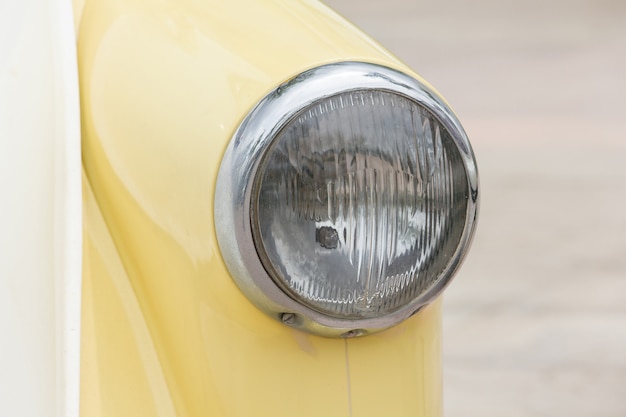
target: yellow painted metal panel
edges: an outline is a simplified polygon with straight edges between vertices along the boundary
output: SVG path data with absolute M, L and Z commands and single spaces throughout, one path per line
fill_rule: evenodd
M 83 175 L 84 227 L 84 256 L 82 322 L 82 366 L 81 415 L 94 417 L 117 415 L 145 415 L 176 416 L 168 389 L 150 333 L 128 277 L 120 260 L 89 186 Z
M 440 396 L 439 387 L 428 393 L 426 377 L 439 383 L 438 352 L 429 347 L 439 336 L 438 309 L 428 310 L 395 329 L 356 341 L 320 338 L 290 329 L 260 313 L 241 293 L 228 274 L 219 251 L 213 225 L 213 193 L 221 156 L 238 123 L 259 99 L 278 84 L 309 67 L 342 60 L 364 60 L 404 69 L 401 63 L 319 3 L 308 1 L 209 1 L 87 0 L 83 9 L 78 43 L 83 125 L 83 158 L 88 190 L 85 205 L 86 223 L 82 390 L 82 415 L 235 416 L 350 416 L 350 397 L 354 406 L 352 415 L 365 415 L 378 408 L 365 406 L 380 377 L 367 372 L 367 363 L 394 354 L 391 370 L 407 364 L 403 381 L 390 380 L 385 392 L 389 398 L 400 398 L 399 393 L 420 391 L 416 398 L 393 406 L 403 414 L 437 409 L 415 404 L 431 394 Z
M 438 416 L 442 415 L 441 344 L 441 301 L 436 301 L 415 316 L 397 326 L 383 332 L 366 337 L 348 340 L 348 345 L 352 410 L 353 416 Z
M 149 274 L 148 278 L 160 282 L 135 286 L 134 278 L 125 271 L 94 197 L 85 180 L 85 256 L 83 301 L 81 414 L 85 416 L 186 416 L 209 415 L 213 416 L 292 415 L 297 411 L 301 415 L 325 415 L 331 410 L 334 416 L 348 415 L 348 393 L 344 341 L 319 338 L 286 328 L 266 318 L 252 307 L 234 288 L 218 288 L 231 280 L 220 268 L 215 268 L 210 274 L 193 272 Z M 207 287 L 195 290 L 187 281 L 204 278 Z M 251 320 L 242 320 L 241 315 L 248 316 Z M 251 323 L 258 319 L 265 323 Z

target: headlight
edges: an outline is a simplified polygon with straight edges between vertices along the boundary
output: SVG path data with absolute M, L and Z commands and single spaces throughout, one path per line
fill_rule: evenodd
M 434 298 L 450 280 L 469 245 L 476 218 L 478 190 L 477 173 L 469 142 L 455 117 L 438 95 L 416 79 L 389 68 L 363 63 L 343 63 L 320 67 L 306 72 L 273 91 L 246 117 L 230 144 L 220 168 L 215 200 L 216 228 L 222 253 L 229 269 L 241 290 L 262 310 L 289 325 L 327 336 L 353 336 L 384 329 L 409 317 Z

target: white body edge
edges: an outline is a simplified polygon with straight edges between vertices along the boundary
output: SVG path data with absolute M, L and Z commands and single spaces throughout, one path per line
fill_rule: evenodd
M 1 0 L 0 5 L 0 409 L 3 416 L 42 416 L 75 417 L 79 415 L 80 317 L 82 258 L 82 222 L 80 124 L 76 47 L 71 0 Z

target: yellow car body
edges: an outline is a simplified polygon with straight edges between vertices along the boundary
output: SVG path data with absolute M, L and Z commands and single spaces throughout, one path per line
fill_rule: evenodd
M 427 417 L 442 416 L 441 341 L 441 303 L 440 298 L 409 319 L 387 330 L 360 338 L 325 338 L 290 328 L 264 315 L 242 294 L 227 270 L 217 242 L 213 211 L 215 187 L 220 163 L 231 138 L 244 117 L 269 91 L 303 71 L 329 63 L 356 61 L 387 66 L 419 78 L 411 69 L 323 4 L 316 1 L 266 0 L 215 1 L 211 0 L 74 0 L 81 121 L 83 226 L 82 301 L 80 316 L 80 415 L 85 417 L 314 416 L 403 416 Z M 73 405 L 54 415 L 72 415 Z

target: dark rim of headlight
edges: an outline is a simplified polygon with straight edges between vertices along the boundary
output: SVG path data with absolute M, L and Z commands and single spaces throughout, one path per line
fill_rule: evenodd
M 322 66 L 305 72 L 272 91 L 246 116 L 227 148 L 219 172 L 215 197 L 215 225 L 222 254 L 235 283 L 258 308 L 287 325 L 324 336 L 355 336 L 382 330 L 405 320 L 434 299 L 449 282 L 469 247 L 478 211 L 478 177 L 472 150 L 460 123 L 440 96 L 420 81 L 394 69 L 366 63 L 347 62 Z

